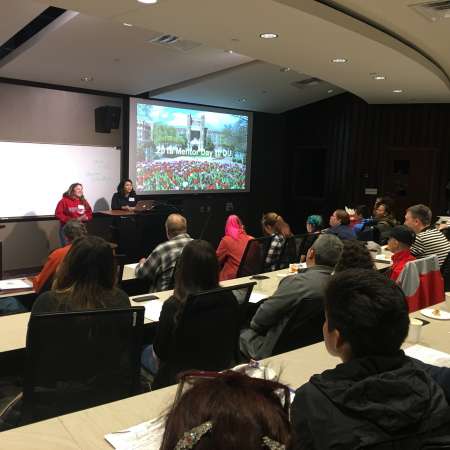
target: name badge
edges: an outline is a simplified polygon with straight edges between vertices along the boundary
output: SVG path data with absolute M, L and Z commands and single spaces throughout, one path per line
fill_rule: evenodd
M 85 206 L 83 205 L 78 205 L 78 207 L 77 208 L 79 213 L 82 214 L 85 212 Z
M 129 197 L 128 200 L 130 202 L 134 202 L 135 200 L 135 198 L 133 197 Z

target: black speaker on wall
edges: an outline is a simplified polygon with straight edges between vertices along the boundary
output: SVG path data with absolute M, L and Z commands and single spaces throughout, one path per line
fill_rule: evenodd
M 118 129 L 120 122 L 121 108 L 117 106 L 103 106 L 95 109 L 95 131 L 101 133 L 110 133 L 111 129 Z

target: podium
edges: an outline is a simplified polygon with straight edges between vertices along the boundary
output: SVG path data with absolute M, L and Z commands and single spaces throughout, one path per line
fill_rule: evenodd
M 167 216 L 173 211 L 168 211 L 164 209 L 156 210 L 142 213 L 122 210 L 112 210 L 102 211 L 99 213 L 112 218 L 113 236 L 113 241 L 118 244 L 117 253 L 126 255 L 127 259 L 131 261 L 136 261 L 143 257 L 147 257 L 158 244 L 167 240 L 165 229 L 165 223 Z

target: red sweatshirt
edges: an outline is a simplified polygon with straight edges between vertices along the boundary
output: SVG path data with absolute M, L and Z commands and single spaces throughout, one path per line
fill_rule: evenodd
M 87 221 L 92 220 L 92 210 L 89 204 L 86 200 L 82 200 L 77 197 L 64 196 L 58 203 L 55 211 L 55 215 L 59 220 L 62 226 L 70 220 L 75 219 L 81 216 L 85 215 Z
M 390 276 L 392 280 L 396 281 L 403 269 L 406 264 L 407 263 L 416 259 L 411 253 L 409 249 L 405 249 L 398 252 L 392 255 L 391 260 L 392 258 L 392 264 Z

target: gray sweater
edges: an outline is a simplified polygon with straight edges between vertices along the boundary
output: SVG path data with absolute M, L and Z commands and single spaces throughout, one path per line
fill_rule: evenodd
M 318 265 L 309 268 L 295 275 L 287 277 L 281 281 L 278 288 L 274 294 L 260 305 L 251 322 L 249 329 L 245 329 L 241 332 L 240 341 L 240 349 L 246 356 L 256 359 L 261 359 L 270 356 L 276 343 L 296 306 L 304 299 L 317 299 L 317 301 L 323 302 L 324 290 L 333 270 L 332 267 Z

